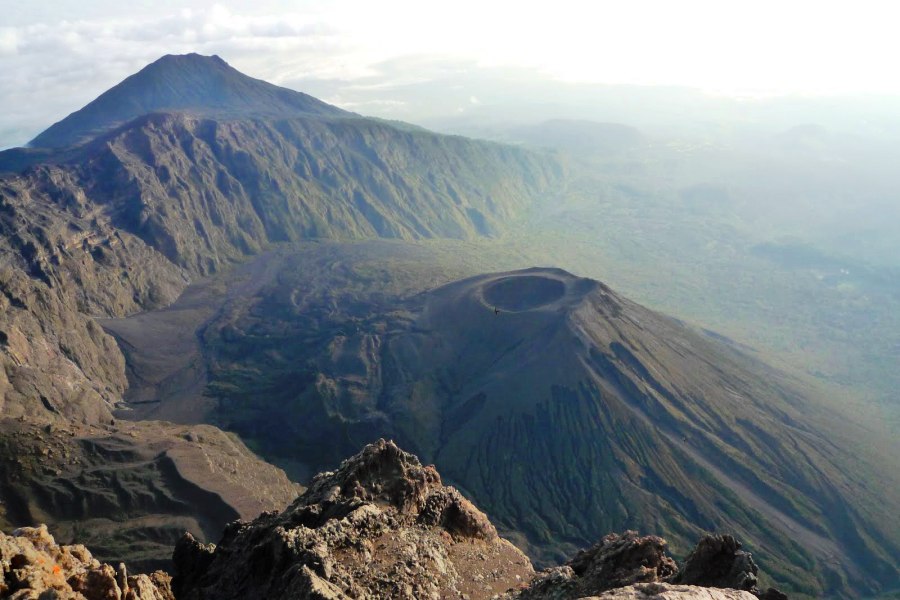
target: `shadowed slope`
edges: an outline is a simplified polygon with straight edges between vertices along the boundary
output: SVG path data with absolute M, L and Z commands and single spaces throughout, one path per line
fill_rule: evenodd
M 404 301 L 383 296 L 382 284 L 372 284 L 371 301 L 334 272 L 326 289 L 312 272 L 286 271 L 244 308 L 236 307 L 203 333 L 211 360 L 211 391 L 219 398 L 216 421 L 259 442 L 262 453 L 276 461 L 301 461 L 313 470 L 375 436 L 389 434 L 437 465 L 445 475 L 490 512 L 504 531 L 543 560 L 556 559 L 611 529 L 627 527 L 666 535 L 678 553 L 705 530 L 733 532 L 764 557 L 764 567 L 784 588 L 836 594 L 894 586 L 898 573 L 891 558 L 898 550 L 895 481 L 868 451 L 853 455 L 868 434 L 799 391 L 799 383 L 716 339 L 625 300 L 601 284 L 550 268 L 467 278 Z
M 891 558 L 898 550 L 896 537 L 882 537 L 882 531 L 897 531 L 897 520 L 879 498 L 866 491 L 873 474 L 850 453 L 852 430 L 843 428 L 834 415 L 828 418 L 783 375 L 678 323 L 621 298 L 601 284 L 552 270 L 529 271 L 477 277 L 440 288 L 429 295 L 414 332 L 387 342 L 385 369 L 396 369 L 397 376 L 384 378 L 393 401 L 385 407 L 413 448 L 432 459 L 508 528 L 521 529 L 538 548 L 552 540 L 578 540 L 621 525 L 668 534 L 677 545 L 685 533 L 700 530 L 733 530 L 765 554 L 781 556 L 780 565 L 765 565 L 774 575 L 797 586 L 813 570 L 833 593 L 843 587 L 832 580 L 836 572 L 860 585 L 874 564 L 888 586 L 898 578 Z M 524 303 L 536 298 L 535 277 L 563 283 L 567 292 L 550 304 L 535 303 L 534 309 L 495 316 L 484 304 L 484 296 L 501 285 L 518 292 Z M 436 393 L 432 410 L 423 410 L 416 387 L 425 384 Z M 405 356 L 418 357 L 410 367 Z

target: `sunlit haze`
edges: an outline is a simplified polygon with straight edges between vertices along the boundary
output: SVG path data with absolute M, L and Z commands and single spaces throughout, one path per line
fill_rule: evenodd
M 0 147 L 19 144 L 159 56 L 170 53 L 218 54 L 241 71 L 280 84 L 301 89 L 320 81 L 340 82 L 325 99 L 346 106 L 350 101 L 339 92 L 354 84 L 392 88 L 434 78 L 451 68 L 470 72 L 490 68 L 524 68 L 533 78 L 584 83 L 690 86 L 713 94 L 755 97 L 790 94 L 900 93 L 900 82 L 893 75 L 898 46 L 894 5 L 886 2 L 722 2 L 714 0 L 605 2 L 419 2 L 400 0 L 379 3 L 348 1 L 171 2 L 13 2 L 3 1 L 0 35 Z M 347 106 L 365 113 L 367 107 Z
M 153 599 L 442 598 L 525 600 L 646 597 L 770 600 L 801 598 L 900 600 L 900 18 L 900 1 L 842 0 L 0 0 L 0 519 L 0 597 Z

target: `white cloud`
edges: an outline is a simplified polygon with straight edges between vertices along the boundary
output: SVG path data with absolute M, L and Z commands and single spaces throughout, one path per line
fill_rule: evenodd
M 299 72 L 328 76 L 342 73 L 341 63 L 333 58 L 348 50 L 331 26 L 300 14 L 250 16 L 235 14 L 225 7 L 217 6 L 208 11 L 184 10 L 149 20 L 127 19 L 78 20 L 0 28 L 0 137 L 0 148 L 23 144 L 46 127 L 82 106 L 129 75 L 163 55 L 193 52 L 221 55 L 235 67 L 257 77 L 275 81 Z
M 0 30 L 0 57 L 15 55 L 18 49 L 18 33 L 14 28 L 6 27 L 2 27 Z
M 766 93 L 871 91 L 900 93 L 893 63 L 900 50 L 891 3 L 861 0 L 852 4 L 821 0 L 760 0 L 740 3 L 717 0 L 595 0 L 556 0 L 552 3 L 470 0 L 441 3 L 412 0 L 255 0 L 251 3 L 202 0 L 157 0 L 146 2 L 44 0 L 17 3 L 4 13 L 5 26 L 0 28 L 0 147 L 20 144 L 163 54 L 194 52 L 219 55 L 243 72 L 278 84 L 327 90 L 327 97 L 359 102 L 362 89 L 370 90 L 364 101 L 402 102 L 411 107 L 424 102 L 400 96 L 409 89 L 453 76 L 456 80 L 477 81 L 496 68 L 520 68 L 536 77 L 572 82 L 685 85 L 726 93 Z M 448 90 L 453 99 L 451 112 L 474 97 L 489 105 L 494 99 L 475 90 Z

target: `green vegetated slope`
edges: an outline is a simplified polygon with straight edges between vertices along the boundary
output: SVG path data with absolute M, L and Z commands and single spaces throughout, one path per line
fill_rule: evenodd
M 850 594 L 893 586 L 898 575 L 890 557 L 897 553 L 896 477 L 880 477 L 877 456 L 864 451 L 870 433 L 820 406 L 802 385 L 721 341 L 625 300 L 598 283 L 555 270 L 533 270 L 478 277 L 432 289 L 479 264 L 454 261 L 465 253 L 399 245 L 321 248 L 288 259 L 278 277 L 252 298 L 234 305 L 202 331 L 210 367 L 210 394 L 218 399 L 217 423 L 236 431 L 276 463 L 313 472 L 379 435 L 393 436 L 444 471 L 535 556 L 548 561 L 584 545 L 607 531 L 626 527 L 665 534 L 681 552 L 702 529 L 734 531 L 762 556 L 764 569 L 785 588 L 810 593 Z

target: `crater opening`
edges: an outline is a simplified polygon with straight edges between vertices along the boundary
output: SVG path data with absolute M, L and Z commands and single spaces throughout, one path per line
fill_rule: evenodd
M 498 280 L 487 285 L 483 290 L 483 296 L 486 302 L 492 306 L 502 310 L 513 311 L 520 311 L 538 308 L 558 300 L 565 295 L 565 284 L 559 280 L 540 276 L 514 276 Z

